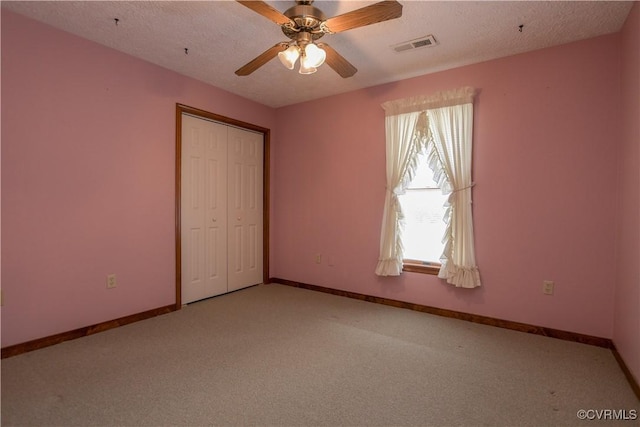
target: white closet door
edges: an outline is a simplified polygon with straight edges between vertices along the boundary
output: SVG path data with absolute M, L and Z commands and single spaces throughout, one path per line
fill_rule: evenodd
M 228 153 L 229 165 L 228 178 L 229 182 L 228 191 L 229 218 L 228 241 L 228 289 L 231 291 L 263 282 L 263 139 L 263 135 L 253 132 L 236 128 L 230 127 L 228 131 Z
M 181 272 L 182 302 L 187 303 L 217 295 L 227 292 L 227 156 L 227 126 L 182 114 L 181 189 L 181 225 L 182 267 Z

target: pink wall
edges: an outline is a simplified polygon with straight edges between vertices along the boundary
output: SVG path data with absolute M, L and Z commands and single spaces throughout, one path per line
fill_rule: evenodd
M 2 347 L 175 303 L 175 252 L 174 245 L 175 103 L 182 103 L 268 128 L 274 128 L 274 110 L 118 52 L 3 10 L 2 18 L 2 288 L 4 299 L 2 310 Z M 117 274 L 118 287 L 107 291 L 105 281 L 108 273 Z
M 615 345 L 635 377 L 640 382 L 640 76 L 640 5 L 636 2 L 623 28 L 621 39 L 622 53 L 622 139 L 619 169 L 619 184 L 620 190 L 618 202 L 619 214 L 617 248 L 617 273 L 614 318 L 614 330 L 613 334 Z
M 602 337 L 612 337 L 615 275 L 616 165 L 618 155 L 620 98 L 619 35 L 611 35 L 402 81 L 278 110 L 279 139 L 274 149 L 276 171 L 272 238 L 276 245 L 271 273 L 274 277 Z M 384 114 L 380 104 L 385 101 L 466 86 L 480 89 L 475 106 L 474 155 L 474 217 L 477 257 L 484 286 L 473 290 L 454 288 L 433 276 L 414 273 L 384 278 L 375 276 L 385 187 Z M 542 295 L 542 281 L 547 279 L 556 281 L 555 296 Z M 315 264 L 315 253 L 323 254 L 322 264 Z

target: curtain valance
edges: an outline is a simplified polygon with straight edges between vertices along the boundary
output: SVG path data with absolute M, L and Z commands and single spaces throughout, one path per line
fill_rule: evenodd
M 385 111 L 385 116 L 390 116 L 415 112 L 444 107 L 473 103 L 474 98 L 476 91 L 473 87 L 463 87 L 458 89 L 442 92 L 438 92 L 428 96 L 419 96 L 390 101 L 383 103 L 382 107 Z

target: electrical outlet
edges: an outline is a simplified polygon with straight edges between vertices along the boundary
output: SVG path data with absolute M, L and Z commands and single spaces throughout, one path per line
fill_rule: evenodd
M 543 286 L 542 290 L 543 294 L 548 295 L 553 295 L 554 293 L 554 282 L 549 280 L 545 280 L 544 282 L 543 280 Z
M 107 288 L 114 288 L 117 286 L 116 275 L 114 274 L 111 274 L 107 275 L 107 281 L 106 279 L 107 284 Z
M 322 255 L 320 254 L 316 254 L 315 259 L 316 264 L 321 264 L 322 260 Z

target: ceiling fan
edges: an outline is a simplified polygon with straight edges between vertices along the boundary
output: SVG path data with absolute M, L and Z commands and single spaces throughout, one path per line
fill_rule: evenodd
M 351 77 L 357 72 L 356 68 L 326 43 L 314 43 L 326 34 L 333 34 L 401 17 L 402 13 L 402 5 L 396 1 L 383 1 L 327 19 L 321 10 L 311 5 L 313 0 L 298 0 L 295 5 L 282 13 L 263 1 L 236 1 L 281 26 L 282 31 L 291 40 L 284 42 L 279 42 L 236 71 L 237 76 L 246 76 L 252 73 L 272 59 L 277 56 L 287 68 L 293 69 L 298 58 L 300 58 L 300 74 L 313 74 L 321 64 L 325 62 L 343 78 Z

